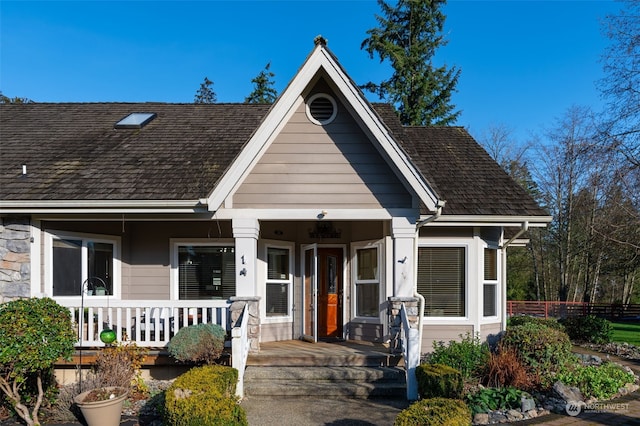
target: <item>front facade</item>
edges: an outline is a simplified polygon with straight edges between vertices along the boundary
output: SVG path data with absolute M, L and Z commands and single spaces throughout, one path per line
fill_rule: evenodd
M 220 104 L 30 104 L 1 106 L 0 237 L 0 295 L 6 300 L 16 297 L 49 296 L 69 306 L 106 304 L 130 307 L 113 315 L 131 337 L 131 317 L 144 324 L 135 307 L 195 304 L 198 320 L 228 323 L 228 317 L 212 308 L 238 298 L 257 299 L 260 341 L 303 339 L 312 341 L 349 339 L 382 342 L 390 340 L 388 298 L 423 298 L 422 349 L 429 352 L 433 341 L 454 339 L 466 333 L 492 335 L 504 328 L 507 247 L 521 240 L 505 237 L 505 231 L 520 234 L 533 226 L 545 226 L 551 218 L 460 128 L 402 128 L 389 105 L 370 105 L 323 43 L 318 43 L 290 84 L 274 105 Z M 183 315 L 162 318 L 184 325 Z

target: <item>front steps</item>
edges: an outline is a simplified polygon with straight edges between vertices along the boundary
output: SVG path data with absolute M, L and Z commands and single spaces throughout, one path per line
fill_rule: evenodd
M 406 398 L 406 388 L 405 369 L 401 366 L 402 359 L 371 347 L 344 344 L 302 343 L 302 347 L 271 347 L 258 354 L 250 354 L 244 376 L 244 388 L 245 396 L 276 396 L 299 397 L 349 398 Z

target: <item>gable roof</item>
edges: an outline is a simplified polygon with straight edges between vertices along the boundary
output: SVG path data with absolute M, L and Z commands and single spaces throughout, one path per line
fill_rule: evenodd
M 501 169 L 464 129 L 457 127 L 403 127 L 390 105 L 369 103 L 324 44 L 319 42 L 289 85 L 273 105 L 245 104 L 87 103 L 58 103 L 0 104 L 0 212 L 33 212 L 37 209 L 92 208 L 96 211 L 125 211 L 202 212 L 218 209 L 252 167 L 303 99 L 303 94 L 319 75 L 329 79 L 351 114 L 358 119 L 371 141 L 403 177 L 421 202 L 421 215 L 432 214 L 441 200 L 447 200 L 442 215 L 466 220 L 470 217 L 510 217 L 514 221 L 533 217 L 539 222 L 549 222 L 549 217 L 524 190 Z M 141 128 L 116 128 L 114 124 L 133 112 L 156 113 L 157 117 Z
M 226 173 L 208 198 L 207 204 L 211 210 L 217 210 L 248 173 L 294 112 L 297 106 L 303 101 L 302 97 L 316 79 L 322 76 L 330 81 L 337 89 L 337 94 L 350 113 L 360 121 L 363 129 L 369 133 L 371 141 L 403 177 L 422 203 L 431 211 L 435 211 L 439 198 L 429 183 L 406 155 L 397 142 L 390 134 L 388 128 L 375 112 L 358 87 L 347 74 L 331 51 L 326 46 L 326 41 L 319 35 L 315 40 L 316 46 L 282 94 L 277 99 L 239 157 L 235 160 L 230 169 L 230 173 Z

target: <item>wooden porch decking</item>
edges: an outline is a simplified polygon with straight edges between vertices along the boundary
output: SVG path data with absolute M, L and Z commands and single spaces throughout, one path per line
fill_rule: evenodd
M 262 366 L 384 366 L 403 366 L 403 359 L 401 355 L 391 354 L 388 348 L 382 344 L 370 342 L 349 340 L 348 341 L 320 342 L 314 343 L 301 340 L 290 340 L 275 342 L 264 342 L 260 344 L 260 351 L 256 353 L 252 352 L 248 355 L 247 366 Z

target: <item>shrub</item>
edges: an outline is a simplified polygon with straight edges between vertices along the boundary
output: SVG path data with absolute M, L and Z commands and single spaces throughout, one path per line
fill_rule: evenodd
M 628 383 L 632 383 L 636 380 L 633 374 L 623 370 L 620 366 L 612 363 L 606 363 L 599 366 L 577 366 L 571 369 L 566 369 L 558 373 L 555 378 L 566 385 L 578 387 L 582 393 L 586 398 L 607 399 L 617 393 L 619 389 Z
M 139 347 L 134 343 L 129 343 L 125 344 L 119 343 L 112 346 L 106 347 L 99 352 L 93 367 L 93 371 L 96 377 L 96 387 L 109 387 L 113 386 L 117 387 L 130 388 L 134 391 L 144 395 L 149 391 L 141 376 L 141 368 L 146 356 L 146 349 Z
M 416 368 L 415 372 L 418 384 L 418 392 L 422 398 L 444 397 L 445 398 L 460 398 L 463 388 L 463 379 L 461 373 L 457 370 L 444 364 L 421 364 Z
M 215 426 L 230 425 L 248 425 L 245 411 L 238 403 L 235 393 L 235 389 L 238 377 L 238 371 L 230 367 L 209 365 L 195 368 L 180 376 L 173 383 L 165 392 L 164 424 L 168 426 L 191 426 L 210 425 Z
M 485 386 L 492 387 L 514 387 L 524 389 L 529 389 L 532 385 L 534 381 L 530 377 L 514 351 L 510 349 L 506 349 L 496 353 L 492 353 L 486 367 L 482 382 Z
M 533 324 L 546 326 L 561 331 L 565 331 L 564 326 L 554 318 L 546 318 L 536 317 L 525 315 L 517 315 L 509 318 L 508 323 L 508 327 L 521 325 L 528 324 Z
M 417 425 L 426 426 L 439 426 L 443 425 L 452 426 L 468 426 L 471 422 L 471 412 L 463 400 L 442 398 L 431 398 L 429 399 L 423 399 L 414 403 L 399 413 L 394 422 L 394 426 L 413 426 Z
M 198 364 L 212 364 L 221 356 L 224 349 L 225 331 L 220 325 L 214 324 L 196 324 L 180 329 L 176 335 L 172 337 L 168 345 L 168 352 L 177 360 L 181 362 L 190 362 Z
M 559 330 L 542 325 L 528 323 L 520 325 L 508 327 L 499 345 L 499 351 L 512 350 L 521 362 L 534 373 L 544 373 L 556 371 L 561 367 L 570 362 L 575 362 L 575 356 L 571 353 L 572 345 L 567 334 Z
M 429 363 L 436 364 L 443 364 L 458 370 L 462 373 L 463 378 L 468 379 L 472 377 L 480 376 L 489 358 L 490 351 L 487 343 L 481 341 L 478 336 L 474 337 L 468 333 L 465 335 L 460 335 L 461 342 L 451 341 L 446 345 L 442 342 L 434 342 L 434 351 L 427 358 Z
M 572 317 L 562 321 L 571 340 L 578 342 L 586 342 L 598 344 L 603 344 L 611 342 L 612 328 L 611 322 L 603 318 L 598 317 L 591 315 L 586 316 Z
M 503 387 L 501 388 L 487 388 L 481 389 L 474 393 L 466 396 L 466 401 L 471 410 L 473 415 L 480 413 L 486 413 L 490 411 L 497 410 L 513 409 L 521 407 L 521 399 L 526 393 L 514 387 Z
M 28 425 L 39 424 L 38 413 L 42 400 L 45 396 L 47 380 L 54 364 L 59 358 L 70 359 L 77 338 L 72 325 L 69 311 L 49 298 L 32 298 L 12 301 L 0 305 L 0 386 L 14 410 Z M 35 382 L 37 391 L 29 392 L 31 379 Z

